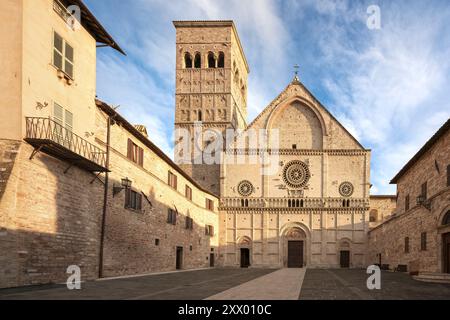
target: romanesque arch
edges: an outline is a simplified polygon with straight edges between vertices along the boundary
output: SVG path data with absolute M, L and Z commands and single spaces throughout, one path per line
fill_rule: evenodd
M 301 254 L 301 267 L 306 266 L 311 262 L 310 253 L 310 239 L 311 239 L 309 230 L 306 225 L 299 222 L 292 222 L 286 224 L 281 228 L 280 233 L 280 262 L 283 267 L 289 267 L 292 262 L 297 262 L 299 261 L 295 259 L 295 255 Z M 298 247 L 292 246 L 293 243 L 298 243 Z M 293 261 L 292 256 L 294 255 L 294 261 Z M 299 248 L 301 245 L 301 249 Z
M 312 149 L 319 150 L 324 148 L 324 137 L 327 133 L 325 123 L 321 114 L 314 106 L 301 97 L 294 97 L 281 104 L 274 109 L 269 116 L 266 127 L 269 133 L 269 140 L 272 130 L 277 129 L 279 136 L 279 149 Z

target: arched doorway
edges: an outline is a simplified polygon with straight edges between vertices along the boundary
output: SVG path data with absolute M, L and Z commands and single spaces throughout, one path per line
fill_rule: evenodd
M 239 238 L 237 242 L 238 246 L 238 251 L 239 263 L 241 268 L 247 268 L 252 265 L 251 264 L 251 250 L 252 242 L 250 238 L 246 236 Z
M 450 210 L 448 210 L 445 214 L 442 220 L 442 227 L 446 230 L 442 234 L 442 247 L 443 267 L 443 272 L 446 273 L 450 273 Z
M 307 265 L 308 242 L 307 240 L 308 238 L 307 233 L 302 225 L 298 223 L 295 223 L 286 225 L 282 230 L 281 235 L 283 258 L 282 263 L 283 267 L 294 268 L 301 268 Z
M 338 250 L 339 264 L 341 268 L 350 268 L 351 264 L 351 240 L 346 238 L 344 238 L 340 240 Z

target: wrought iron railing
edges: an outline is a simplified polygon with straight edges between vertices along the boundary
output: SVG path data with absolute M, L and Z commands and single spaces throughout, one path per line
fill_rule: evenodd
M 43 141 L 47 141 L 56 144 L 106 169 L 106 152 L 84 139 L 50 118 L 34 117 L 26 117 L 26 140 Z

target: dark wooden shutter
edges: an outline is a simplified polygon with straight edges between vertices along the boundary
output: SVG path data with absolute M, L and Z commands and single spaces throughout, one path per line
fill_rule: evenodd
M 128 139 L 127 146 L 127 158 L 132 160 L 133 156 L 132 158 L 132 148 L 133 144 L 131 140 L 132 139 Z
M 142 195 L 140 193 L 136 193 L 136 210 L 141 210 L 142 208 Z
M 139 148 L 139 165 L 143 166 L 144 154 L 143 149 L 141 148 Z
M 125 208 L 129 208 L 130 204 L 130 193 L 128 189 L 126 189 L 125 192 Z
M 405 211 L 408 211 L 410 207 L 410 198 L 408 194 L 405 198 Z
M 427 199 L 427 182 L 424 182 L 421 187 L 421 193 L 424 198 Z

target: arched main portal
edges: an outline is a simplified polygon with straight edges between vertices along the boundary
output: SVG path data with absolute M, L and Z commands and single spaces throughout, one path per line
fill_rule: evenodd
M 309 233 L 307 227 L 300 223 L 289 223 L 282 228 L 281 233 L 281 244 L 282 260 L 281 262 L 283 267 L 294 268 L 301 268 L 305 266 L 309 263 Z

